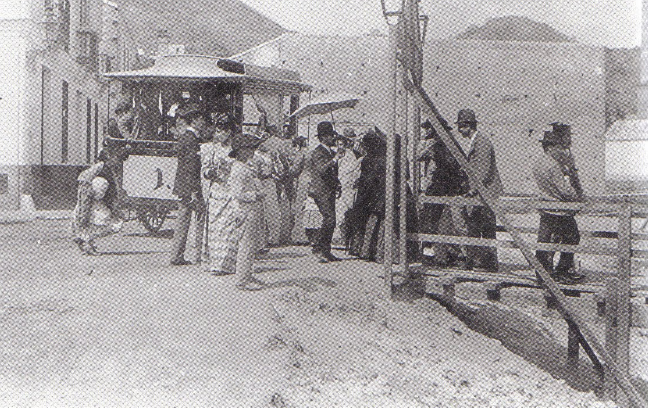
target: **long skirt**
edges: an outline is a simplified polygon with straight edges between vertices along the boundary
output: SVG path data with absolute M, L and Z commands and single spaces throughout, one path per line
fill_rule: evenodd
M 253 216 L 253 213 L 243 210 L 237 201 L 233 198 L 210 198 L 210 213 L 208 229 L 209 235 L 210 269 L 215 272 L 226 273 L 235 273 L 238 248 L 244 229 L 243 227 L 248 217 Z
M 75 240 L 80 240 L 92 244 L 94 240 L 120 232 L 123 226 L 123 220 L 114 216 L 111 212 L 111 216 L 99 225 L 92 223 L 94 207 L 93 202 L 91 185 L 87 183 L 79 183 L 77 202 L 74 210 L 71 224 L 72 234 Z
M 298 179 L 296 189 L 296 193 L 294 202 L 291 207 L 293 212 L 294 222 L 291 235 L 291 240 L 293 244 L 307 244 L 309 240 L 306 234 L 305 219 L 305 209 L 307 197 L 309 178 L 303 173 Z
M 271 179 L 266 179 L 261 181 L 260 186 L 262 191 L 265 195 L 263 199 L 264 212 L 264 216 L 268 231 L 268 244 L 273 245 L 279 245 L 281 242 L 281 211 L 277 189 L 275 180 Z
M 384 250 L 385 246 L 384 233 L 384 216 L 381 214 L 365 214 L 364 217 L 360 217 L 356 218 L 357 225 L 354 226 L 354 232 L 350 239 L 349 254 L 358 256 L 363 259 L 373 261 L 382 262 L 384 258 Z M 408 200 L 407 207 L 407 217 L 406 222 L 407 232 L 416 232 L 417 222 L 417 217 L 415 204 L 413 200 Z M 417 241 L 407 240 L 406 249 L 406 256 L 409 261 L 416 261 L 420 254 L 420 249 Z M 400 223 L 398 207 L 395 207 L 394 213 L 392 243 L 393 249 L 398 247 L 400 233 L 399 228 Z M 396 248 L 393 253 L 393 260 L 396 264 L 400 262 Z

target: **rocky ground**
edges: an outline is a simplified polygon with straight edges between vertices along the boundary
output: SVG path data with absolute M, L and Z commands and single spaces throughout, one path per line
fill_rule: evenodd
M 101 257 L 82 257 L 67 238 L 67 221 L 38 221 L 27 224 L 0 225 L 0 282 L 3 288 L 0 304 L 0 407 L 477 407 L 612 407 L 596 396 L 596 375 L 583 355 L 579 367 L 566 368 L 566 326 L 555 311 L 545 309 L 542 295 L 534 290 L 508 289 L 499 303 L 488 302 L 479 286 L 469 284 L 458 286 L 458 307 L 452 312 L 434 299 L 404 295 L 395 301 L 386 299 L 379 266 L 352 259 L 326 266 L 315 263 L 306 247 L 276 248 L 256 264 L 258 277 L 268 283 L 267 289 L 255 293 L 236 291 L 233 277 L 215 277 L 204 272 L 200 266 L 168 267 L 169 231 L 151 237 L 135 223 L 128 223 L 124 234 L 100 242 Z M 645 390 L 648 379 L 648 331 L 632 329 L 632 374 L 637 385 Z M 601 324 L 594 314 L 593 298 L 574 299 L 600 334 Z

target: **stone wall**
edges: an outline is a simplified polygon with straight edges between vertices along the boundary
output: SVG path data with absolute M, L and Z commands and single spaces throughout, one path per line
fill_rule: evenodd
M 536 190 L 530 175 L 530 161 L 542 151 L 537 141 L 548 124 L 557 121 L 572 124 L 574 132 L 574 151 L 580 166 L 585 189 L 596 193 L 604 190 L 605 71 L 604 49 L 571 43 L 538 43 L 467 41 L 448 40 L 427 42 L 424 52 L 424 86 L 445 117 L 453 123 L 459 108 L 468 107 L 476 111 L 481 123 L 479 128 L 493 138 L 507 194 L 532 194 Z M 333 37 L 309 36 L 291 32 L 273 41 L 235 57 L 244 61 L 292 69 L 301 73 L 303 81 L 314 86 L 312 98 L 324 93 L 352 93 L 364 98 L 354 110 L 342 110 L 333 114 L 339 128 L 354 124 L 360 130 L 368 125 L 388 123 L 391 110 L 388 41 L 387 36 Z M 331 120 L 330 116 L 313 116 L 311 120 L 311 135 L 318 120 Z M 307 129 L 302 120 L 302 134 Z M 307 96 L 302 98 L 302 104 L 309 100 Z

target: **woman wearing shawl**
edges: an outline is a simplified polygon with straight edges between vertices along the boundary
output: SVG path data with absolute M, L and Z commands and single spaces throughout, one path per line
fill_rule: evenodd
M 213 204 L 216 217 L 215 221 L 209 223 L 210 241 L 210 255 L 211 271 L 217 274 L 237 274 L 237 288 L 244 290 L 258 290 L 263 288 L 263 283 L 252 277 L 253 270 L 255 225 L 255 204 L 262 196 L 257 189 L 255 180 L 257 175 L 255 167 L 251 164 L 256 149 L 262 140 L 253 134 L 232 134 L 231 150 L 229 157 L 233 159 L 230 170 L 218 194 L 213 194 L 210 200 L 210 208 Z

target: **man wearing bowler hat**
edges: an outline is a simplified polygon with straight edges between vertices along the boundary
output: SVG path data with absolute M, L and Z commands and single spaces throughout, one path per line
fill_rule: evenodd
M 337 198 L 341 190 L 341 185 L 338 175 L 338 163 L 341 153 L 332 149 L 336 142 L 337 135 L 331 122 L 324 121 L 319 123 L 317 129 L 317 137 L 320 143 L 311 153 L 306 164 L 311 176 L 308 194 L 315 202 L 322 217 L 322 224 L 314 241 L 313 252 L 318 255 L 320 264 L 338 260 L 331 252 L 331 243 L 336 223 L 336 214 L 335 207 Z
M 583 193 L 574 160 L 569 148 L 571 144 L 571 133 L 569 125 L 554 123 L 552 131 L 545 131 L 541 142 L 544 153 L 540 159 L 534 164 L 533 174 L 539 189 L 541 199 L 566 202 L 582 201 Z M 540 210 L 540 223 L 538 233 L 538 242 L 577 245 L 580 241 L 579 231 L 574 216 L 576 212 L 569 210 Z M 574 254 L 569 252 L 561 252 L 558 264 L 554 267 L 554 252 L 537 250 L 536 255 L 537 259 L 556 281 L 568 284 L 576 283 L 584 279 L 584 276 L 574 269 Z
M 171 264 L 178 266 L 191 264 L 184 257 L 188 232 L 191 221 L 191 217 L 194 212 L 198 218 L 203 214 L 203 201 L 201 181 L 201 164 L 200 151 L 201 135 L 205 130 L 207 123 L 203 113 L 198 105 L 190 103 L 186 106 L 178 108 L 176 112 L 179 135 L 178 141 L 177 164 L 173 193 L 180 199 L 179 207 L 173 241 Z M 198 230 L 196 234 L 198 253 L 198 259 L 200 259 L 200 250 L 202 246 L 202 231 Z
M 503 187 L 496 164 L 495 150 L 489 138 L 477 130 L 477 122 L 475 112 L 470 109 L 463 109 L 458 112 L 457 127 L 461 137 L 458 141 L 461 148 L 466 156 L 467 162 L 466 172 L 474 174 L 484 187 L 497 198 L 503 193 Z M 468 236 L 478 238 L 496 239 L 496 218 L 494 212 L 486 206 L 465 206 L 462 212 L 466 225 Z M 467 246 L 469 266 L 474 269 L 492 272 L 498 271 L 498 261 L 496 247 Z M 478 193 L 477 186 L 470 185 L 466 197 L 475 197 Z

